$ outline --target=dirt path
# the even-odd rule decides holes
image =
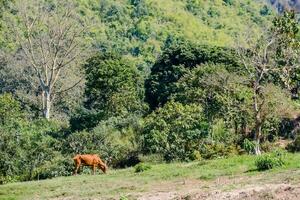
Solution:
[[[250,177],[246,176],[236,177],[223,177],[214,181],[187,180],[183,180],[175,182],[163,183],[159,183],[155,186],[151,187],[151,192],[144,193],[137,195],[132,195],[141,200],[199,200],[197,199],[209,200],[268,200],[272,199],[277,200],[300,200],[300,186],[299,173],[295,174],[291,173],[285,173],[265,176],[263,175]]]
[[[199,199],[212,200],[267,200],[271,199],[278,200],[300,200],[300,185],[295,186],[290,184],[267,184],[269,185],[255,186],[247,186],[246,188],[238,189],[233,190],[229,192],[225,192],[220,190],[210,191],[204,191],[200,189],[192,189],[183,191],[179,191],[173,190],[175,191],[161,192],[153,192],[145,194],[138,198],[140,200],[163,200],[161,199],[168,200],[197,200]]]

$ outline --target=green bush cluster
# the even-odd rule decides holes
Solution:
[[[216,144],[204,144],[200,146],[200,154],[203,158],[208,159],[218,158],[222,157],[226,157],[236,155],[238,155],[240,151],[240,148],[234,144],[214,143]]]
[[[254,154],[255,144],[254,142],[249,140],[250,139],[245,138],[243,141],[242,148],[249,154]]]
[[[15,121],[13,128],[5,126],[2,126],[0,132],[0,171],[1,183],[4,183],[8,181],[22,181],[27,180],[49,178],[64,175],[69,175],[70,171],[66,169],[67,166],[61,151],[61,141],[55,138],[50,135],[52,131],[54,132],[58,131],[57,127],[61,127],[57,123],[53,123],[44,121],[37,121],[29,122],[21,120],[22,121]]]
[[[135,169],[135,173],[138,173],[146,171],[150,169],[151,169],[151,165],[144,163],[140,163],[138,164],[133,168]]]
[[[299,152],[300,150],[300,136],[297,136],[292,143],[288,144],[287,149],[288,151],[293,152]]]
[[[197,150],[201,142],[201,139],[205,138],[208,134],[208,123],[204,119],[202,113],[202,108],[197,105],[184,105],[180,103],[172,102],[168,102],[164,107],[159,109],[148,116],[144,121],[142,137],[143,139],[143,149],[144,153],[158,153],[163,155],[165,160],[169,161],[174,160],[189,160],[194,152],[194,150]]]
[[[274,151],[276,152],[264,154],[256,158],[255,163],[256,166],[258,171],[268,170],[276,167],[280,167],[284,165],[285,161],[284,160],[284,152],[280,151]]]

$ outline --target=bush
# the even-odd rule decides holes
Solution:
[[[130,121],[127,122],[120,118],[113,117],[105,121],[100,122],[93,130],[88,132],[86,131],[76,132],[69,135],[64,142],[65,152],[69,154],[79,153],[82,154],[86,153],[88,154],[92,153],[99,154],[102,159],[108,161],[108,165],[110,166],[123,168],[124,167],[132,166],[138,163],[137,153],[136,134],[136,130],[134,130],[138,128],[138,122]]]
[[[121,195],[120,200],[128,200],[128,198],[124,196],[122,196]]]
[[[198,150],[194,150],[189,156],[189,159],[192,160],[202,160],[202,158],[201,154]]]
[[[56,156],[51,160],[44,162],[44,164],[35,170],[34,175],[34,179],[40,180],[38,179],[44,179],[61,176],[71,176],[74,169],[74,164],[71,156],[63,156],[59,153],[58,152],[54,155]]]
[[[246,138],[247,139],[244,139],[242,146],[243,149],[249,154],[254,154],[255,150],[255,143]]]
[[[143,134],[143,147],[144,153],[152,154],[154,153],[163,155],[166,161],[179,160],[190,160],[195,150],[198,150],[202,139],[208,136],[208,128],[209,126],[203,116],[202,108],[195,104],[185,105],[172,101],[167,103],[164,107],[149,115],[145,120]]]
[[[56,175],[52,173],[52,169],[56,168],[57,173],[61,173],[62,169],[65,171],[65,165],[56,163],[57,159],[62,158],[60,151],[61,147],[61,142],[49,135],[59,130],[61,125],[53,121],[41,120],[36,120],[31,122],[19,119],[15,119],[12,127],[9,121],[5,125],[0,127],[0,184],[15,181],[23,181],[39,179],[49,178],[63,174]]]
[[[294,141],[287,146],[287,150],[291,152],[299,152],[300,150],[300,136],[297,136]]]
[[[212,140],[216,142],[230,144],[235,143],[235,142],[237,139],[237,134],[234,134],[226,125],[226,121],[225,123],[224,119],[216,119],[218,120],[214,120],[211,126],[211,136]]]
[[[266,170],[268,170],[276,167],[280,167],[284,165],[284,159],[283,161],[284,155],[285,154],[281,151],[276,151],[273,153],[269,154],[265,154],[258,157],[257,158],[255,161],[255,164],[257,168],[257,170],[261,171]]]
[[[0,95],[0,124],[3,125],[1,126],[6,125],[6,126],[14,122],[21,120],[24,115],[23,111],[21,110],[21,106],[19,102],[18,101],[14,99],[12,95],[8,93]]]
[[[135,173],[138,173],[149,170],[150,168],[151,170],[151,166],[149,164],[143,163],[139,163],[139,164],[135,166]]]
[[[232,155],[237,155],[239,154],[239,150],[238,147],[232,144],[231,145],[227,145],[222,143],[216,143],[212,144],[208,143],[210,144],[202,144],[200,147],[200,152],[202,157],[206,159],[212,159],[216,158],[225,157]]]
[[[121,157],[122,158],[118,160],[114,162],[113,161],[113,166],[116,168],[124,168],[134,166],[139,163],[141,162],[141,161],[138,156],[138,153],[136,152],[129,153],[131,152],[127,153],[126,155],[126,153]]]

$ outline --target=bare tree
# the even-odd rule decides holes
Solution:
[[[26,2],[19,0],[12,6],[16,13],[16,18],[7,16],[7,20],[9,20],[9,25],[10,35],[16,43],[18,47],[16,52],[13,57],[11,66],[18,67],[19,71],[30,83],[36,92],[40,99],[41,108],[43,112],[43,117],[50,119],[53,103],[57,97],[71,90],[82,82],[81,73],[78,66],[84,61],[89,46],[85,38],[87,28],[85,23],[76,11],[76,7],[72,1],[62,1],[56,0],[52,1],[40,0],[26,0]]]
[[[255,155],[261,155],[260,144],[262,136],[262,127],[268,115],[281,116],[285,116],[291,113],[292,104],[289,100],[288,93],[284,92],[284,87],[275,86],[280,80],[286,88],[290,89],[288,86],[291,75],[291,73],[297,65],[288,62],[283,66],[278,64],[279,33],[275,31],[273,32],[266,31],[258,37],[252,35],[250,30],[245,37],[247,40],[247,46],[242,45],[238,45],[237,50],[238,55],[244,67],[248,79],[248,83],[252,88],[252,96],[253,100],[252,103],[253,109],[254,129],[256,146],[255,147]],[[290,55],[284,54],[288,56]]]

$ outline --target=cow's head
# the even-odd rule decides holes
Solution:
[[[106,164],[102,162],[98,163],[99,170],[100,168],[105,174],[108,168]]]

